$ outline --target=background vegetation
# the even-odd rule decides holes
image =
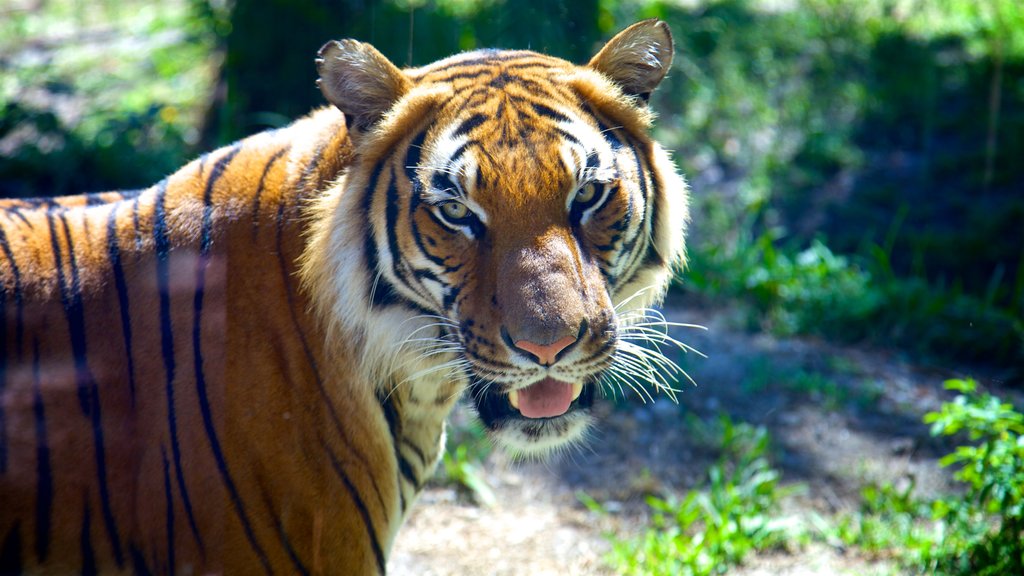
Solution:
[[[13,0],[0,7],[0,196],[37,196],[142,186],[154,182],[194,155],[259,130],[279,126],[321,104],[312,59],[320,45],[331,38],[352,37],[370,41],[399,65],[420,65],[458,51],[481,47],[526,47],[583,62],[615,31],[641,18],[658,17],[669,22],[678,44],[673,70],[652,101],[659,115],[656,131],[692,184],[695,207],[690,244],[690,269],[678,282],[678,292],[701,303],[738,307],[749,330],[808,335],[899,350],[936,364],[967,362],[1005,384],[1020,385],[1024,374],[1024,7],[1018,0],[382,0],[167,0]],[[911,549],[921,570],[968,571],[1000,561],[1021,561],[1020,414],[964,385],[960,409],[933,417],[937,435],[978,428],[972,439],[1017,456],[978,466],[981,475],[1002,469],[989,486],[970,472],[972,463],[999,455],[957,451],[948,462],[960,465],[970,500],[923,503],[907,492],[881,486],[865,494],[865,509],[832,536],[859,547]],[[775,508],[776,473],[764,458],[768,440],[762,431],[724,422],[723,461],[712,469],[708,491],[651,503],[659,529],[637,543],[617,545],[614,562],[622,571],[652,572],[628,563],[637,557],[666,558],[665,573],[708,573],[708,567],[739,562],[748,551],[802,536],[763,519]],[[455,446],[444,464],[449,475],[488,499],[469,452]],[[937,522],[961,536],[936,549],[920,523]],[[721,509],[762,519],[759,524],[731,525]]]
[[[678,45],[673,71],[653,102],[660,115],[657,132],[692,183],[697,207],[691,244],[692,265],[681,289],[710,299],[735,298],[748,307],[751,326],[783,333],[819,333],[832,338],[888,344],[947,358],[1001,366],[1007,379],[1020,379],[1024,356],[1024,60],[1024,10],[1015,0],[755,0],[506,2],[502,0],[267,0],[98,1],[85,6],[71,0],[18,0],[0,20],[0,195],[54,195],[151,183],[197,153],[262,129],[282,125],[321,103],[311,59],[325,39],[349,36],[371,41],[395,62],[417,66],[457,51],[483,46],[528,47],[584,62],[609,35],[639,18],[660,17],[672,25]]]

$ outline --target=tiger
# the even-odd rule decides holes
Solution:
[[[0,573],[383,574],[396,533],[444,451],[445,419],[464,395],[495,443],[525,457],[554,453],[584,440],[593,424],[593,401],[615,375],[634,386],[665,388],[671,360],[638,347],[654,331],[651,311],[684,264],[689,189],[667,152],[651,138],[650,96],[670,69],[674,43],[665,22],[646,19],[616,34],[584,66],[526,50],[475,50],[415,68],[400,69],[369,44],[350,39],[328,42],[315,59],[324,106],[284,127],[257,134],[203,155],[149,188],[46,199],[6,199],[0,207]]]

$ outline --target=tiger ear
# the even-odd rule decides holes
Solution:
[[[329,42],[320,49],[316,61],[319,77],[317,84],[325,98],[345,114],[350,126],[354,123],[357,128],[366,129],[374,124],[408,91],[410,82],[395,65],[371,45],[351,39]]]
[[[665,22],[654,19],[649,19],[634,24],[617,34],[589,61],[588,66],[602,73],[619,85],[626,94],[639,97],[646,101],[652,92],[667,74],[673,58],[673,41],[669,27]]]

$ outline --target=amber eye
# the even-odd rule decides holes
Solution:
[[[578,191],[573,201],[578,204],[588,204],[593,200],[597,193],[597,187],[593,184],[588,184]]]
[[[446,217],[452,221],[457,222],[465,219],[470,213],[470,212],[466,205],[460,202],[452,200],[453,201],[446,201],[440,205],[441,210]]]

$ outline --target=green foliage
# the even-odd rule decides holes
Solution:
[[[1019,195],[1024,169],[1024,3],[1013,0],[801,0],[780,3],[755,0],[564,0],[553,2],[496,0],[276,1],[171,0],[167,2],[50,0],[36,8],[5,9],[0,29],[0,196],[46,195],[148,185],[175,169],[197,152],[268,127],[277,127],[323,103],[315,84],[313,56],[324,40],[348,36],[372,42],[399,65],[421,65],[457,51],[482,47],[527,47],[584,62],[608,35],[640,18],[661,17],[671,25],[677,45],[674,68],[651,101],[660,116],[655,135],[670,148],[693,184],[695,205],[686,285],[707,296],[743,299],[751,304],[751,324],[787,334],[808,332],[906,346],[953,358],[1024,367],[1024,199]]]
[[[723,573],[730,567],[741,563],[752,552],[778,547],[798,536],[799,532],[790,519],[779,516],[779,502],[786,491],[779,485],[780,475],[767,461],[769,441],[766,430],[732,422],[727,416],[720,420],[722,457],[708,472],[709,483],[705,490],[690,490],[681,499],[648,497],[647,501],[652,513],[651,525],[639,536],[627,540],[611,535],[612,550],[606,560],[621,574],[654,575],[706,575]],[[580,499],[593,511],[605,513],[601,505],[582,494]]]
[[[783,333],[808,332],[908,346],[943,357],[1024,366],[1024,202],[1018,192],[1024,178],[1022,125],[1024,98],[1017,80],[1024,71],[1024,51],[1007,48],[1000,57],[989,37],[1020,35],[995,22],[1016,22],[1024,16],[1024,4],[1009,0],[992,2],[799,0],[792,9],[766,9],[751,0],[720,0],[685,9],[669,2],[627,2],[614,9],[618,19],[636,15],[665,17],[673,26],[679,47],[674,70],[653,100],[661,114],[655,134],[676,151],[676,158],[693,182],[695,203],[690,246],[691,262],[683,281],[703,294],[739,298],[752,304],[755,325]],[[1003,113],[991,110],[1001,95]]]
[[[1024,6],[1016,0],[916,0],[907,10],[909,16],[907,24],[910,29],[924,36],[955,35],[967,38],[973,50],[980,54],[989,54],[997,50],[1006,52],[1012,55],[1024,55]]]
[[[212,36],[183,1],[154,4],[135,0],[98,2],[88,8],[69,0],[53,0],[40,9],[13,9],[0,22],[0,69],[0,196],[44,196],[148,185],[177,168],[191,155],[213,77]]]
[[[743,297],[752,303],[765,327],[783,335],[810,331],[815,327],[840,324],[850,319],[871,316],[880,305],[879,295],[870,289],[871,275],[842,256],[837,256],[822,243],[815,240],[808,248],[797,253],[781,250],[775,244],[771,236],[766,234],[732,252],[726,252],[718,248],[694,254],[693,272],[686,276],[688,283],[705,293]]]
[[[951,380],[946,383],[947,388],[961,392],[954,401],[943,405],[941,411],[927,414],[924,422],[932,424],[932,435],[950,436],[965,433],[972,444],[962,445],[939,461],[944,466],[957,467],[954,477],[967,485],[965,497],[940,499],[935,502],[933,511],[935,518],[948,526],[939,551],[934,557],[936,570],[952,574],[977,575],[1024,574],[1024,415],[996,397],[978,392],[974,380]]]
[[[862,503],[858,513],[841,517],[834,529],[834,536],[844,545],[854,547],[873,556],[891,558],[908,567],[920,567],[923,554],[931,550],[934,544],[934,531],[929,521],[932,506],[916,496],[913,479],[903,487],[899,488],[890,483],[866,486],[861,490]]]
[[[460,486],[479,504],[489,507],[495,505],[495,496],[482,471],[482,463],[490,452],[491,446],[480,423],[473,420],[473,423],[458,427],[449,426],[442,466],[439,470],[443,482]]]
[[[349,37],[371,43],[398,66],[420,66],[462,51],[480,48],[527,48],[585,62],[599,38],[597,0],[524,1],[496,0],[298,0],[287,1],[234,0],[230,31],[221,38],[226,59],[223,81],[228,91],[210,130],[211,140],[225,143],[266,127],[277,127],[325,102],[315,86],[316,72],[312,62],[318,49],[327,41]]]
[[[958,286],[948,287],[915,277],[906,278],[895,275],[884,247],[872,247],[870,259],[835,255],[823,242],[816,241],[799,251],[777,241],[771,232],[752,239],[745,227],[733,244],[699,245],[690,253],[690,268],[683,277],[684,286],[706,296],[738,299],[750,305],[750,326],[785,335],[804,333],[818,334],[847,341],[869,340],[881,343],[895,343],[917,352],[967,360],[995,362],[1006,365],[1024,365],[1024,322],[1018,314],[987,299],[966,293]]]
[[[951,402],[944,403],[940,411],[927,414],[924,422],[932,424],[932,435],[966,437],[971,443],[962,445],[939,461],[944,466],[956,467],[955,478],[964,483],[964,492],[927,501],[914,496],[912,482],[900,491],[890,485],[865,487],[861,512],[840,522],[836,533],[842,541],[871,552],[895,557],[908,568],[922,573],[954,576],[1024,574],[1024,414],[994,396],[978,392],[974,380],[949,380],[945,387],[962,392]]]

